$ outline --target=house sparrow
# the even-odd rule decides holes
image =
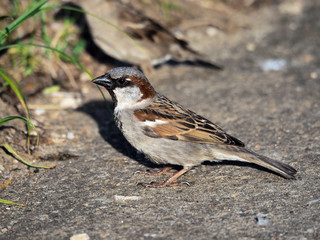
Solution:
[[[180,165],[184,168],[162,183],[150,183],[147,187],[158,187],[173,186],[180,183],[173,182],[180,176],[188,171],[193,167],[199,165],[205,161],[215,161],[230,160],[254,163],[270,170],[288,179],[294,179],[295,169],[288,165],[258,154],[246,148],[243,142],[229,135],[219,127],[210,121],[175,102],[156,92],[143,73],[134,68],[128,67],[119,67],[111,70],[101,76],[94,79],[93,83],[100,85],[106,88],[110,94],[114,104],[114,117],[116,124],[128,141],[137,149],[143,153],[152,161],[158,164]],[[163,171],[167,172],[168,168]]]
[[[146,70],[151,70],[152,66],[158,66],[170,60],[181,62],[188,61],[201,64],[216,69],[223,68],[212,62],[206,57],[192,49],[185,40],[176,38],[165,26],[147,16],[142,12],[138,10],[128,1],[110,0],[81,0],[77,1],[71,0],[68,2],[76,3],[88,13],[86,17],[92,37],[97,46],[103,50],[107,54],[115,59],[141,67]]]

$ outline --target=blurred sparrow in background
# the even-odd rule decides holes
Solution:
[[[222,68],[208,59],[208,58],[192,49],[185,40],[176,37],[165,27],[156,21],[147,16],[142,12],[134,8],[134,6],[127,1],[111,0],[84,0],[74,1],[68,1],[77,4],[86,11],[90,13],[86,17],[94,42],[108,55],[118,60],[138,66],[145,70],[150,71],[152,66],[160,65],[170,60],[181,62],[191,62],[215,69],[220,69]]]

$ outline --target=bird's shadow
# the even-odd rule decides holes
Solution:
[[[150,161],[142,154],[135,149],[126,139],[121,132],[117,127],[113,119],[112,109],[113,103],[109,101],[101,101],[95,100],[86,103],[77,109],[77,110],[85,113],[92,117],[96,122],[99,128],[99,132],[103,139],[107,142],[115,149],[119,152],[128,157],[133,159],[147,167],[155,168],[156,167],[160,167],[160,165],[155,164]]]
[[[125,138],[115,124],[113,117],[112,109],[113,103],[109,101],[101,101],[95,100],[86,103],[77,109],[77,110],[85,113],[92,117],[96,122],[99,128],[99,132],[103,139],[111,145],[115,149],[124,155],[140,163],[146,167],[151,168],[157,168],[165,166],[163,165],[159,165],[154,163],[149,160],[142,154],[137,151]],[[206,161],[202,164],[213,166],[235,166],[248,167],[260,170],[278,175],[280,175],[270,170],[255,164],[251,163],[235,161],[225,160],[226,161],[214,162]],[[178,169],[182,167],[177,166]]]
[[[223,161],[215,162],[207,161],[203,162],[203,165],[218,166],[234,166],[247,167],[255,169],[273,174],[280,176],[282,176],[281,175],[266,168],[255,164],[254,163],[244,162],[237,161],[231,160],[221,160]]]

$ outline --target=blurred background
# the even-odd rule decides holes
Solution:
[[[2,44],[27,44],[14,47],[9,47],[1,51],[1,67],[9,72],[12,77],[22,84],[22,88],[27,96],[41,92],[45,87],[56,85],[64,89],[80,89],[82,83],[89,79],[87,74],[71,61],[79,61],[90,73],[100,73],[115,66],[132,65],[139,67],[147,72],[168,62],[175,64],[180,63],[198,64],[218,69],[223,67],[214,57],[205,55],[209,43],[211,49],[220,48],[224,37],[249,28],[251,24],[246,14],[251,13],[262,7],[275,8],[281,4],[276,0],[226,0],[186,1],[150,0],[118,1],[114,0],[70,1],[43,1],[44,5],[36,9],[19,24],[16,29],[9,34],[3,33]],[[35,7],[37,1],[2,0],[0,4],[1,25],[2,29],[29,10]],[[283,5],[284,10],[299,7],[300,1],[289,6]],[[201,43],[202,38],[210,38],[209,42]],[[59,54],[60,50],[73,59]],[[32,44],[42,45],[42,47],[30,45]]]

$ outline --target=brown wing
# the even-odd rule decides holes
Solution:
[[[157,100],[153,102],[154,103],[147,108],[136,110],[134,114],[140,120],[145,122],[144,132],[147,136],[157,138],[165,138],[175,140],[187,141],[192,142],[214,144],[224,144],[240,146],[244,147],[244,143],[226,133],[219,127],[213,123],[176,103],[171,102],[170,100],[163,96],[158,96]],[[168,122],[166,124],[162,121]]]
[[[145,15],[141,12],[137,10],[130,4],[123,5],[123,4],[118,7],[124,7],[120,12],[119,19],[123,22],[125,32],[135,39],[143,40],[148,40],[151,42],[166,44],[170,45],[174,42],[184,49],[198,55],[197,52],[191,49],[186,41],[177,38],[166,28],[157,22]]]

